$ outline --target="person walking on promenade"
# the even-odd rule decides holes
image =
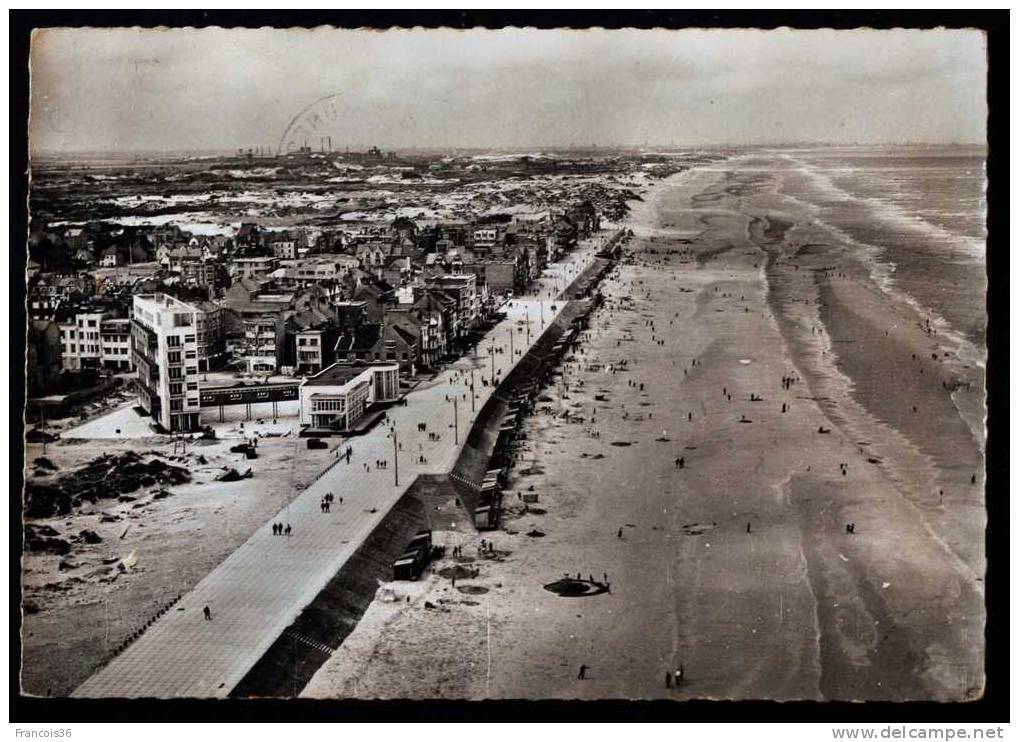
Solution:
[[[212,620],[211,609],[207,604],[203,609],[204,618],[207,622]]]
[[[292,528],[290,524],[288,523],[285,528],[284,530],[284,534],[288,537],[292,535]]]

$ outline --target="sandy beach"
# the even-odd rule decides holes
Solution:
[[[22,559],[24,602],[22,686],[34,695],[66,695],[112,657],[112,651],[178,594],[185,594],[284,505],[337,461],[332,450],[307,450],[294,436],[281,434],[293,421],[229,421],[214,424],[219,441],[197,441],[182,453],[167,436],[139,437],[148,420],[137,415],[130,405],[64,433],[58,443],[27,445],[28,463],[44,455],[58,467],[55,473],[31,480],[43,484],[104,454],[120,455],[131,450],[189,470],[193,479],[188,483],[167,489],[171,496],[159,497],[157,491],[143,488],[122,499],[100,500],[60,517],[31,520],[34,525],[47,526],[68,535],[90,530],[102,540],[95,544],[75,543],[67,555],[28,551]],[[257,460],[229,451],[231,447],[253,436],[260,436]],[[252,469],[253,479],[228,483],[215,481],[227,468]],[[110,563],[134,553],[138,561],[130,575],[119,578]]]
[[[807,205],[782,193],[785,163],[748,157],[715,167],[695,169],[661,183],[630,215],[635,237],[602,289],[606,302],[526,424],[508,493],[509,509],[502,530],[482,535],[464,528],[436,533],[436,542],[463,546],[464,557],[443,559],[422,582],[387,584],[354,631],[304,690],[307,697],[416,698],[694,698],[960,700],[978,697],[983,685],[983,604],[982,371],[947,334],[938,333],[914,306],[883,284],[872,257],[817,220]],[[544,588],[567,575],[611,588],[589,597],[562,597]],[[665,675],[683,665],[684,683],[667,688]],[[495,553],[480,555],[481,538],[492,541]],[[463,568],[454,586],[447,576],[454,565]],[[538,495],[527,507],[517,493]]]

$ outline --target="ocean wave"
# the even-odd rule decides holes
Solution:
[[[878,197],[849,192],[835,183],[826,173],[831,172],[830,168],[820,169],[796,158],[788,158],[798,165],[803,173],[816,185],[820,192],[827,194],[834,200],[851,202],[858,204],[876,218],[894,228],[914,232],[919,236],[935,240],[960,253],[961,257],[983,262],[986,258],[986,240],[951,231],[929,221],[919,214],[911,213],[897,204]]]

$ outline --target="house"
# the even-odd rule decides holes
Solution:
[[[418,229],[414,222],[410,219],[405,217],[398,217],[389,225],[389,233],[396,242],[404,246],[415,246],[417,242]]]
[[[477,285],[477,279],[473,272],[465,274],[448,274],[431,278],[426,285],[431,288],[438,289],[454,300],[456,308],[455,331],[454,343],[460,344],[465,340],[468,333],[476,327],[480,319]]]
[[[472,247],[474,251],[484,253],[489,253],[493,251],[500,240],[500,231],[494,227],[482,227],[473,231]]]
[[[170,249],[167,254],[168,261],[164,264],[171,272],[182,273],[184,263],[193,263],[203,261],[204,250],[199,245],[196,239],[193,238],[188,245],[177,245]]]
[[[431,370],[436,369],[445,358],[447,351],[446,337],[442,313],[413,305],[401,305],[401,306],[386,308],[385,321],[390,324],[402,327],[406,331],[417,335],[417,362],[419,366]]]
[[[116,267],[120,262],[120,258],[119,249],[114,245],[103,250],[100,262],[100,267]]]
[[[169,268],[171,260],[170,259],[171,252],[173,249],[173,245],[169,243],[162,243],[157,246],[155,253],[156,262],[165,268]]]
[[[458,316],[456,301],[439,290],[432,290],[422,287],[415,287],[413,307],[421,316],[429,318],[430,322],[436,326],[440,334],[439,338],[429,338],[429,342],[422,341],[421,357],[426,365],[435,365],[452,354],[459,331],[456,325]]]
[[[235,239],[235,243],[238,248],[244,248],[248,249],[255,248],[260,248],[262,245],[262,237],[258,226],[252,223],[241,223]]]
[[[292,260],[297,258],[298,254],[298,242],[296,238],[287,231],[272,233],[268,240],[268,248],[275,257],[281,260]]]
[[[384,306],[395,302],[395,293],[389,285],[381,282],[371,284],[363,283],[353,292],[352,300],[366,302],[367,320],[371,322],[380,323],[384,312]]]
[[[416,361],[418,354],[418,339],[416,334],[399,325],[390,323],[369,323],[343,331],[336,342],[335,350],[337,363],[346,364],[381,361],[398,362],[401,373],[412,375],[416,374]]]
[[[577,246],[578,233],[576,225],[566,216],[561,214],[553,218],[551,228],[551,237],[554,257],[557,257],[566,252],[573,250]]]
[[[381,278],[387,283],[392,286],[400,286],[407,282],[411,274],[412,264],[410,257],[390,257],[381,272]]]
[[[294,313],[285,320],[284,327],[284,365],[293,366],[295,375],[316,374],[335,362],[335,346],[340,333],[338,325],[333,317],[317,309],[311,309]]]
[[[368,269],[381,267],[384,263],[391,250],[391,245],[378,242],[359,243],[354,252],[355,257],[358,259],[360,267]]]
[[[231,277],[242,278],[265,279],[273,271],[280,267],[277,257],[243,257],[235,256],[229,264],[229,268]]]

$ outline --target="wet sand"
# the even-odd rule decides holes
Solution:
[[[880,289],[864,257],[845,249],[781,194],[774,176],[734,167],[690,171],[655,191],[633,215],[635,238],[618,270],[602,286],[606,299],[579,349],[526,425],[507,498],[509,509],[503,531],[478,535],[467,527],[437,534],[436,541],[464,546],[464,565],[479,572],[455,583],[435,573],[420,582],[387,584],[392,599],[375,601],[353,633],[304,690],[309,697],[424,698],[694,698],[960,700],[978,696],[983,684],[983,512],[981,448],[942,381],[979,382],[979,371],[952,357],[951,343],[928,333],[913,308]],[[610,592],[582,598],[563,598],[543,588],[567,574],[610,584]],[[682,663],[686,674],[682,688],[666,688],[663,675]],[[482,537],[496,543],[496,558],[475,557]],[[515,494],[534,492],[538,497],[527,513]]]

